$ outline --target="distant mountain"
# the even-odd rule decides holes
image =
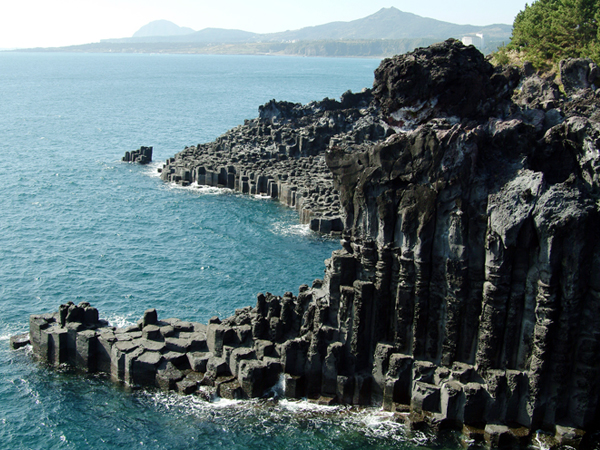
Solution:
[[[494,41],[510,39],[512,25],[498,24],[485,26],[459,25],[420,16],[391,7],[384,8],[367,17],[347,22],[335,22],[289,31],[265,34],[259,34],[238,30],[208,28],[195,32],[189,28],[184,28],[167,21],[156,21],[144,26],[130,38],[101,40],[101,42],[118,43],[156,43],[160,42],[215,43],[314,41],[335,40],[408,39],[434,39],[443,40],[450,37],[461,38],[466,35],[483,34],[486,38]]]
[[[165,20],[156,20],[145,25],[133,34],[133,38],[144,38],[154,36],[177,36],[190,34],[196,31],[187,27],[181,27],[172,22]]]
[[[316,26],[303,28],[299,30],[261,35],[263,39],[288,41],[295,40],[345,40],[368,39],[399,39],[428,38],[444,40],[450,37],[460,38],[466,35],[481,33],[493,39],[511,37],[512,25],[499,24],[484,26],[460,25],[419,16],[414,14],[401,11],[393,7],[389,8],[383,8],[374,14],[361,19],[347,22],[334,22]]]
[[[210,28],[206,28],[186,36],[190,40],[186,40],[186,42],[217,42],[221,43],[240,42],[248,42],[254,40],[257,34],[240,30],[230,29]]]
[[[142,29],[138,30],[131,38],[109,39],[100,40],[103,43],[119,43],[123,44],[146,43],[230,43],[251,42],[256,40],[257,34],[240,30],[215,28],[206,28],[199,31],[195,31],[190,29],[191,33],[176,35],[164,35],[136,36]]]
[[[197,31],[182,27],[165,20],[152,22],[139,29],[131,38],[106,39],[96,43],[65,47],[41,49],[30,49],[36,51],[109,52],[229,54],[278,54],[312,56],[340,56],[385,57],[410,51],[419,46],[424,46],[451,38],[463,39],[464,44],[475,44],[483,53],[489,53],[510,40],[512,29],[511,25],[499,24],[485,26],[459,25],[407,13],[393,7],[382,9],[368,17],[348,22],[335,22],[285,32],[263,34],[231,29],[207,28]]]

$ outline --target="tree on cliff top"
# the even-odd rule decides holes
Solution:
[[[596,63],[600,63],[600,0],[537,0],[518,14],[515,19],[510,43],[506,49],[522,52],[525,58],[533,63],[537,67],[542,67],[570,57],[588,57],[593,59]]]

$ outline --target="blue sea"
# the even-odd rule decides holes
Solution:
[[[219,401],[209,404],[195,397],[146,391],[127,391],[105,379],[51,371],[32,362],[30,349],[9,350],[9,336],[28,331],[28,315],[55,311],[61,303],[87,301],[99,309],[101,316],[117,326],[135,323],[147,308],[157,308],[160,317],[206,322],[211,316],[227,317],[237,308],[254,304],[258,291],[281,295],[323,276],[324,261],[340,243],[315,234],[299,223],[296,212],[272,201],[212,188],[181,188],[161,182],[156,171],[162,162],[187,146],[207,142],[258,114],[258,106],[272,99],[304,103],[370,87],[379,60],[240,56],[119,54],[0,53],[0,151],[0,449],[89,449],[137,448],[160,449],[394,449],[439,448],[444,445],[419,432],[408,433],[391,415],[380,410],[317,406],[306,401]],[[124,153],[142,146],[154,146],[154,164],[142,166],[119,162]]]

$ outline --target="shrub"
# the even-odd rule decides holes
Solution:
[[[591,57],[596,63],[600,62],[599,26],[600,18],[600,0],[537,0],[522,11],[515,17],[511,39],[508,48],[522,53],[538,68],[543,68],[555,64],[560,60],[571,57]]]

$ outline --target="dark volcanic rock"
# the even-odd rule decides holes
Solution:
[[[30,344],[30,338],[28,333],[24,333],[26,334],[21,334],[13,336],[11,336],[9,343],[11,349],[16,350],[20,348],[24,347]]]
[[[285,396],[319,398],[321,403],[378,404],[391,411],[404,411],[413,429],[427,423],[438,429],[461,428],[467,439],[485,440],[491,446],[528,445],[538,428],[551,431],[553,443],[578,446],[585,432],[596,428],[600,414],[600,225],[600,147],[599,98],[592,89],[598,67],[583,59],[562,64],[566,97],[555,80],[514,68],[492,68],[476,50],[452,40],[381,62],[372,93],[344,94],[340,102],[328,99],[304,106],[272,101],[260,109],[260,116],[211,143],[188,148],[168,161],[162,172],[163,180],[228,187],[251,194],[266,193],[299,210],[302,218],[321,230],[343,229],[341,247],[327,260],[324,279],[300,287],[298,295],[258,294],[255,308],[242,308],[226,320],[212,319],[208,325],[159,320],[148,312],[141,328],[118,330],[108,327],[87,304],[61,306],[58,313],[30,317],[30,337],[36,358],[54,365],[68,363],[87,371],[109,370],[113,379],[131,385],[147,380],[165,389],[193,392],[201,384],[232,398],[262,396],[283,380]]]
[[[559,98],[549,82],[538,89],[548,92],[566,114],[566,119],[548,128],[543,123],[545,112],[540,109],[541,123],[532,123],[529,111],[511,107],[512,115],[465,123],[448,121],[442,107],[441,120],[430,120],[359,153],[335,148],[326,155],[346,213],[345,247],[357,262],[356,279],[374,285],[371,300],[371,325],[360,330],[367,335],[368,354],[377,355],[378,343],[390,343],[396,352],[433,363],[437,368],[452,367],[457,363],[470,365],[479,379],[477,386],[460,380],[465,402],[460,413],[452,413],[466,424],[472,419],[495,423],[517,422],[528,427],[546,427],[563,422],[583,428],[591,427],[599,404],[597,391],[589,381],[600,375],[596,362],[597,337],[592,337],[599,320],[596,282],[595,261],[599,257],[598,174],[598,122],[591,113],[599,106],[595,95],[583,96],[580,89],[568,98]],[[412,404],[426,411],[440,412],[440,398],[435,390],[445,386],[444,380],[413,385]],[[497,383],[509,383],[508,378],[519,374],[521,397],[510,410],[505,409],[508,399]],[[407,103],[403,84],[387,100],[390,109]],[[385,64],[380,68],[381,85],[391,86],[387,76],[396,77],[396,72]],[[402,68],[414,58],[398,57]],[[419,92],[416,78],[409,87]],[[374,88],[376,98],[383,91]],[[428,67],[416,69],[422,74]]]
[[[567,94],[571,95],[582,89],[586,89],[595,87],[599,84],[600,78],[600,72],[597,66],[593,63],[591,59],[568,59],[560,62],[561,81]]]
[[[373,93],[380,103],[384,114],[392,115],[403,108],[420,109],[427,105],[450,116],[468,117],[479,116],[483,114],[483,104],[488,101],[495,90],[491,80],[494,69],[475,47],[458,45],[454,39],[417,50],[407,55],[399,55],[384,60],[375,72],[375,79]]]
[[[327,233],[342,231],[341,208],[338,194],[333,187],[331,174],[325,163],[324,156],[326,150],[335,145],[355,145],[375,142],[385,137],[389,127],[379,117],[369,90],[361,93],[346,92],[339,101],[328,99],[303,105],[272,100],[259,108],[259,118],[251,120],[209,143],[186,148],[168,161],[161,170],[161,179],[183,185],[217,186],[252,195],[265,195],[299,211],[301,223],[309,224],[312,230]]]
[[[142,164],[149,164],[152,160],[153,147],[146,147],[142,146],[137,150],[130,152],[126,152],[122,160],[124,162],[132,162]]]

